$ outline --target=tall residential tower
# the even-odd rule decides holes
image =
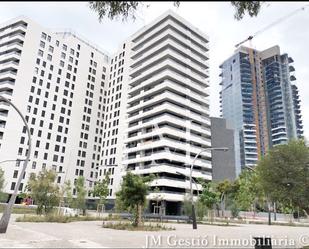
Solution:
[[[222,79],[221,83],[222,87],[220,94],[222,117],[232,124],[234,128],[236,171],[237,175],[243,167],[256,165],[259,158],[267,152],[267,150],[273,146],[284,143],[291,139],[301,137],[303,133],[299,102],[300,102],[296,85],[291,83],[296,79],[293,72],[295,71],[292,58],[285,54],[281,54],[278,45],[263,51],[259,51],[245,47],[241,47],[235,51],[234,55],[225,61],[220,67],[222,71],[220,75]]]

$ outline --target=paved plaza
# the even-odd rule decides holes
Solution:
[[[98,221],[63,223],[20,223],[15,222],[16,215],[13,214],[10,225],[6,234],[0,234],[0,248],[13,248],[73,248],[148,248],[164,247],[177,248],[185,247],[206,248],[254,248],[254,245],[250,244],[251,238],[257,236],[271,236],[273,243],[273,248],[300,248],[305,245],[309,245],[309,227],[301,227],[257,225],[218,226],[212,225],[198,225],[198,230],[192,230],[191,224],[178,224],[170,223],[165,225],[174,227],[177,230],[156,232],[128,231],[106,229],[101,227],[102,222]]]

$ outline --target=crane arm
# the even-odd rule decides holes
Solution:
[[[279,23],[283,21],[297,13],[302,10],[306,10],[304,9],[309,6],[309,4],[307,4],[300,8],[295,10],[287,15],[280,18],[274,22],[263,28],[255,33],[251,36],[250,36],[246,39],[239,43],[235,45],[236,48],[240,46],[242,44],[249,40],[251,40],[258,35],[263,32]]]

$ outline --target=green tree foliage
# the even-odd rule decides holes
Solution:
[[[238,188],[236,193],[234,197],[235,197],[235,204],[242,210],[249,210],[253,207],[255,211],[256,202],[264,197],[259,184],[259,179],[257,174],[255,171],[246,169],[247,170],[243,170],[237,179],[237,186]]]
[[[76,208],[84,211],[86,207],[86,196],[87,192],[85,188],[85,179],[83,176],[79,176],[76,180],[75,185],[76,193],[76,197],[74,201],[74,207]]]
[[[122,20],[126,20],[129,17],[135,19],[135,13],[140,2],[136,1],[90,1],[89,4],[90,9],[94,10],[98,15],[99,21],[100,21],[106,16],[111,20],[119,18],[121,15],[122,19]]]
[[[108,186],[110,181],[110,179],[109,174],[106,174],[104,179],[101,181],[99,181],[95,182],[94,188],[92,192],[93,196],[95,197],[99,197],[99,204],[105,204],[107,196],[108,196],[109,192]]]
[[[218,203],[220,199],[219,194],[216,190],[214,183],[210,182],[206,182],[208,183],[202,183],[203,188],[200,197],[201,202],[209,209],[212,209],[214,205]]]
[[[232,6],[234,7],[236,12],[235,11],[234,18],[237,20],[241,20],[247,12],[251,18],[252,17],[257,16],[260,11],[262,2],[260,1],[231,1]]]
[[[64,182],[64,187],[65,203],[70,207],[72,207],[74,202],[73,196],[72,193],[72,188],[71,181],[69,180]]]
[[[89,4],[90,9],[97,13],[100,22],[106,16],[112,20],[121,17],[123,21],[130,17],[133,19],[135,19],[136,12],[139,6],[144,4],[142,2],[134,1],[90,1]],[[236,11],[234,16],[236,20],[241,20],[247,11],[251,17],[255,16],[259,13],[261,6],[262,2],[258,1],[231,1],[232,6],[234,6]],[[174,1],[174,6],[179,6],[181,2],[177,1]]]
[[[199,199],[202,205],[207,208],[208,212],[208,216],[210,216],[211,222],[213,219],[213,210],[215,205],[219,203],[220,199],[220,195],[216,189],[215,184],[212,182],[202,182],[202,192],[199,197]]]
[[[216,189],[219,194],[219,198],[221,206],[222,216],[224,216],[224,212],[226,205],[226,201],[228,197],[228,195],[232,190],[232,183],[228,180],[222,180],[224,181],[217,182],[216,185]]]
[[[8,198],[8,195],[4,193],[3,192],[4,185],[5,181],[4,176],[4,172],[1,168],[0,170],[0,202],[6,202]]]
[[[130,172],[128,172],[123,178],[120,191],[116,193],[117,205],[119,209],[125,210],[133,214],[134,218],[133,223],[134,226],[141,226],[141,219],[143,207],[145,206],[146,201],[146,197],[149,187],[147,183],[153,179],[153,176],[147,177],[142,177],[138,175],[135,175]]]
[[[298,207],[309,213],[309,150],[304,140],[295,140],[288,143],[289,144],[280,145],[273,147],[265,157],[258,163],[257,169],[262,187],[271,199],[271,200],[279,202],[285,209],[289,209]]]
[[[48,170],[44,170],[35,175],[36,174],[31,174],[27,187],[30,194],[34,201],[37,206],[37,214],[42,214],[43,212],[46,214],[50,213],[54,206],[56,206],[59,202],[59,188],[55,182],[56,177],[56,173],[52,170],[46,171]]]

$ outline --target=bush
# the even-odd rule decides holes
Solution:
[[[53,214],[53,215],[50,214],[45,216],[35,215],[25,215],[22,217],[18,217],[16,220],[16,222],[45,222],[62,223],[66,223],[80,221],[92,221],[103,220],[102,218],[87,216],[67,216],[57,215]]]
[[[36,208],[32,208],[25,206],[23,207],[13,207],[12,213],[17,214],[35,214],[36,212]],[[0,203],[0,213],[2,213],[4,211],[5,205],[1,205]]]
[[[133,226],[135,225],[129,222],[115,222],[117,223],[110,222],[106,222],[108,223],[103,223],[102,227],[105,228],[120,230],[139,231],[151,231],[170,230],[175,230],[175,228],[169,227],[167,227],[158,223],[154,224],[155,225],[151,224],[146,225],[144,224],[140,226]]]

